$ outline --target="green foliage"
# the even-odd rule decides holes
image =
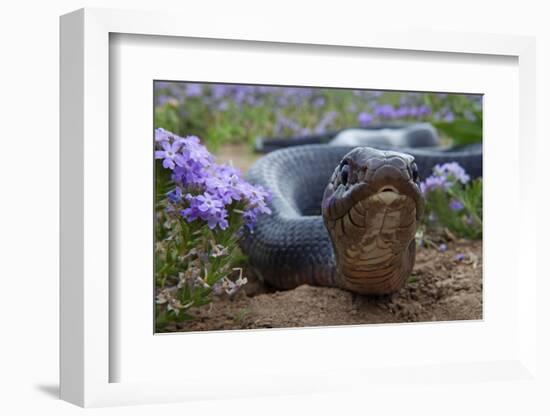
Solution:
[[[169,131],[180,131],[182,127],[181,116],[180,118],[179,108],[178,104],[176,100],[172,100],[162,106],[156,106],[154,113],[154,124],[156,127],[161,126]]]
[[[439,131],[447,136],[457,145],[466,145],[481,142],[482,138],[482,122],[481,115],[477,114],[473,120],[459,119],[449,122],[434,121],[433,124]]]
[[[424,226],[429,229],[445,227],[457,237],[473,239],[482,239],[482,179],[479,178],[464,185],[460,183],[455,183],[447,190],[442,188],[434,189],[427,193],[426,198],[426,210],[423,219]]]
[[[196,84],[174,83],[164,83],[155,89],[156,96],[164,99],[155,106],[155,125],[183,136],[190,134],[209,139],[205,143],[210,151],[216,152],[223,143],[245,143],[252,149],[256,137],[288,137],[327,132],[359,126],[359,114],[368,113],[373,117],[370,124],[402,122],[425,121],[432,123],[443,137],[455,144],[461,145],[482,141],[481,104],[479,97],[463,94],[413,93],[403,92],[348,90],[324,88],[280,88],[263,92],[254,87],[234,86],[245,91],[240,98],[231,93],[217,99],[213,91],[214,85],[202,84],[200,95],[186,96],[185,87]],[[385,106],[391,106],[393,114],[385,115],[377,112]],[[421,107],[428,111],[415,112],[405,111]],[[304,94],[303,90],[308,90],[310,95]]]
[[[238,245],[238,231],[243,225],[242,218],[238,213],[239,207],[235,204],[230,208],[229,227],[224,230],[218,228],[212,230],[199,221],[188,222],[178,213],[171,213],[168,207],[169,202],[164,198],[158,205],[156,223],[155,268],[156,308],[156,331],[162,331],[170,322],[182,322],[193,318],[192,309],[210,303],[214,293],[232,295],[240,285],[245,284],[246,280],[240,274],[236,281],[229,279],[236,275],[239,269],[235,269],[236,264],[243,261]]]
[[[166,195],[175,188],[170,176],[171,171],[162,167],[161,161],[157,160],[155,164],[156,173],[155,192],[155,248],[154,253],[156,304],[155,309],[155,323],[157,332],[162,332],[170,323],[181,323],[193,318],[193,309],[210,303],[214,294],[232,296],[247,281],[242,275],[242,265],[246,263],[246,258],[239,249],[238,242],[243,226],[243,218],[241,214],[244,207],[244,201],[234,201],[228,208],[228,227],[224,230],[218,227],[213,230],[199,220],[188,222],[175,209]]]

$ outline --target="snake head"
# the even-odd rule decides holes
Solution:
[[[333,245],[337,263],[343,282],[343,286],[360,293],[389,293],[401,287],[414,262],[414,253],[411,260],[411,245],[414,251],[414,240],[417,224],[423,212],[424,203],[419,185],[418,169],[413,157],[407,154],[393,151],[383,151],[367,147],[359,147],[346,154],[334,171],[323,195],[322,208],[322,215]]]
[[[350,210],[352,206],[365,200],[377,194],[380,199],[391,204],[395,199],[410,198],[414,203],[416,220],[422,215],[424,203],[420,189],[420,179],[417,166],[413,156],[395,151],[383,151],[367,147],[358,147],[346,154],[334,171],[324,192],[322,204],[323,217],[332,220],[342,217]]]

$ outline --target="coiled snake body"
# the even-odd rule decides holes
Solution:
[[[418,148],[391,150],[378,150],[368,147],[344,147],[321,145],[305,145],[275,151],[259,159],[249,171],[248,180],[269,189],[272,193],[271,214],[261,216],[253,232],[243,239],[242,245],[251,265],[263,280],[278,288],[289,289],[304,284],[338,287],[362,294],[385,294],[399,290],[409,277],[415,261],[415,234],[418,220],[422,214],[423,202],[419,187],[419,178],[428,176],[435,164],[456,161],[473,177],[481,176],[481,146],[446,151]]]

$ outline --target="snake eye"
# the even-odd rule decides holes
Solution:
[[[348,180],[349,176],[349,166],[346,162],[345,164],[341,165],[341,172],[340,174],[341,182],[344,186],[347,185]]]
[[[412,177],[413,181],[416,182],[419,178],[418,168],[415,162],[413,162],[410,167],[411,167]]]

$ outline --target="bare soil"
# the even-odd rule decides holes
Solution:
[[[246,143],[223,143],[216,154],[216,159],[217,163],[229,163],[243,172],[247,172],[252,164],[263,155],[252,152],[250,146]]]
[[[413,274],[405,287],[394,295],[380,296],[362,296],[338,289],[304,285],[292,290],[278,291],[264,284],[248,273],[249,284],[233,298],[217,298],[211,304],[195,310],[196,319],[167,329],[169,331],[202,331],[240,329],[295,327],[339,325],[460,320],[482,320],[482,241],[457,241],[449,242],[447,250],[441,251],[435,247],[417,249],[417,259]]]

